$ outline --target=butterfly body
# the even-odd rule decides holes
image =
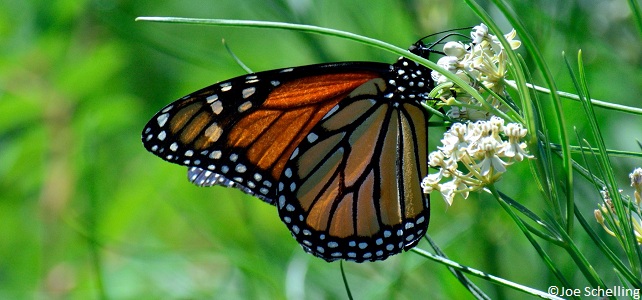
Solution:
[[[433,85],[429,69],[402,57],[396,63],[354,62],[313,65],[261,72],[237,77],[205,88],[184,97],[165,107],[150,120],[143,131],[143,143],[149,151],[170,162],[188,166],[188,179],[199,186],[221,185],[238,188],[277,207],[281,219],[305,250],[328,261],[344,259],[358,262],[380,260],[415,246],[426,231],[429,219],[429,201],[421,191],[420,180],[427,175],[427,122],[429,115],[421,105]],[[414,44],[410,50],[425,57],[421,45]]]

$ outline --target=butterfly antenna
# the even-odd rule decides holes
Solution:
[[[453,33],[453,32],[458,31],[469,30],[475,28],[472,26],[468,27],[466,27],[451,29],[438,32],[422,37],[420,40],[423,40],[427,38],[442,34],[449,33],[447,36],[455,35],[459,35],[457,33]]]
[[[459,28],[447,30],[442,31],[435,33],[422,37],[419,41],[422,41],[428,38],[438,35],[445,34],[445,35],[440,38],[436,41],[428,44],[426,47],[426,49],[432,52],[443,54],[441,52],[433,50],[433,47],[442,43],[447,39],[454,36],[458,36],[463,38],[464,39],[470,39],[470,37],[466,35],[456,32],[457,31],[469,30],[473,28],[474,27],[462,27],[464,28]]]

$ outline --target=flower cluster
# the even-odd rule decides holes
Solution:
[[[482,93],[487,89],[493,92],[486,97],[486,102],[500,111],[506,111],[507,107],[494,95],[506,96],[504,81],[507,71],[507,55],[497,37],[488,32],[488,28],[484,23],[474,27],[471,33],[472,41],[469,45],[458,41],[447,42],[443,47],[443,51],[446,55],[438,60],[437,64],[457,76]],[[437,95],[442,101],[441,105],[452,106],[447,115],[451,118],[459,120],[488,120],[491,115],[488,109],[482,107],[480,103],[462,89],[453,84],[447,77],[433,70],[432,78],[441,88]],[[512,49],[517,49],[522,43],[514,39],[517,33],[513,30],[505,36]]]
[[[633,231],[638,244],[642,244],[642,226],[640,205],[642,201],[642,168],[636,168],[629,175],[631,182],[631,186],[635,189],[634,193],[635,205],[629,206],[624,204],[624,207],[630,217],[631,224],[633,225]],[[607,233],[615,237],[622,234],[621,222],[617,215],[613,201],[607,190],[602,190],[601,193],[604,200],[604,204],[599,204],[599,209],[594,210],[594,214],[597,221]],[[610,229],[609,225],[617,231],[617,233]],[[622,193],[622,189],[617,192]]]
[[[494,116],[488,121],[469,122],[468,124],[456,123],[445,133],[441,141],[443,145],[429,155],[429,166],[439,169],[437,173],[431,174],[424,178],[421,184],[425,194],[435,190],[440,192],[447,203],[451,205],[456,194],[461,194],[464,198],[468,197],[469,192],[481,189],[486,185],[497,181],[506,170],[506,166],[511,164],[513,160],[521,161],[525,158],[533,158],[526,152],[526,144],[520,141],[527,134],[527,130],[518,123],[510,123],[504,126],[504,119]],[[460,167],[465,168],[466,172],[462,171]],[[452,180],[442,183],[445,179]]]

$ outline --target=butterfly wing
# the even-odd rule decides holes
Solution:
[[[278,187],[278,209],[281,218],[305,250],[328,261],[343,259],[360,262],[367,260],[383,260],[389,256],[414,247],[426,231],[429,219],[429,202],[420,187],[421,179],[427,175],[427,121],[430,115],[415,101],[400,101],[399,97],[390,97],[397,88],[380,78],[368,82],[358,88],[336,106],[314,127],[294,150],[286,165]]]
[[[276,195],[276,185],[293,150],[323,117],[344,98],[359,86],[389,71],[390,65],[371,62],[349,62],[333,64],[322,64],[268,71],[241,76],[209,86],[184,97],[166,106],[149,121],[143,131],[142,138],[145,148],[166,161],[190,167],[188,173],[190,181],[200,186],[219,185],[236,187],[273,205]]]
[[[305,250],[328,261],[343,259],[355,261],[381,260],[415,246],[426,231],[429,219],[429,201],[420,189],[420,181],[427,173],[427,122],[429,115],[420,105],[433,85],[428,69],[402,58],[393,65],[365,62],[314,65],[262,72],[238,77],[210,86],[184,97],[165,107],[150,120],[143,130],[143,143],[148,150],[167,161],[187,166],[190,181],[201,186],[220,185],[236,187],[271,204],[277,204],[280,217]],[[413,52],[426,50],[414,44]]]

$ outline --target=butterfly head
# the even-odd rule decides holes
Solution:
[[[410,46],[408,50],[412,53],[427,59],[429,58],[430,53],[437,53],[439,52],[433,49],[434,44],[427,45],[421,40],[419,40]]]

